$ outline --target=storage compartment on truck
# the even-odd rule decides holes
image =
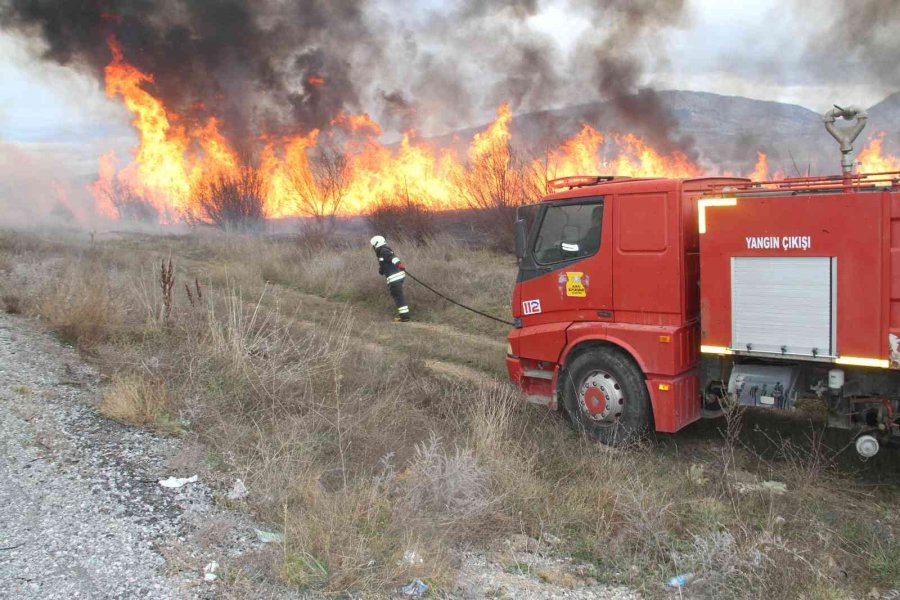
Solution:
[[[831,257],[732,257],[731,303],[732,307],[732,342],[735,348],[762,353],[802,356],[834,356],[835,300],[835,260]]]

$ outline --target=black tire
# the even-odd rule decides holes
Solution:
[[[575,357],[567,367],[564,374],[563,403],[575,427],[601,443],[612,446],[620,446],[633,441],[649,430],[652,420],[651,402],[643,374],[631,358],[618,349],[610,347],[599,347],[584,352]],[[591,414],[588,404],[597,412]],[[587,389],[586,393],[580,394],[579,390]]]

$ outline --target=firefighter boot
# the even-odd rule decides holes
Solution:
[[[394,316],[393,321],[396,322],[410,322],[410,316],[408,312],[404,312],[406,313],[398,313]]]

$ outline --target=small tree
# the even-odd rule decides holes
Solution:
[[[142,223],[155,224],[159,223],[160,216],[156,207],[146,198],[136,191],[133,187],[124,184],[120,184],[115,187],[122,187],[111,201],[122,219],[135,222]]]
[[[514,235],[516,207],[537,199],[541,195],[543,182],[534,161],[522,160],[507,141],[490,145],[471,158],[465,168],[458,175],[455,182],[461,196],[469,206],[481,213],[478,223],[492,231],[495,247],[511,250]]]
[[[244,233],[260,230],[265,218],[265,203],[263,182],[258,170],[251,167],[241,167],[235,174],[225,173],[219,174],[201,185],[197,192],[197,203],[207,220],[224,231]]]
[[[113,207],[120,219],[137,223],[158,224],[160,219],[159,211],[147,198],[131,185],[114,176],[107,187],[102,189],[102,194],[106,196],[109,206]]]
[[[288,175],[296,192],[298,208],[305,215],[313,218],[317,229],[322,232],[333,229],[335,218],[346,195],[350,182],[349,162],[346,155],[335,146],[326,146],[319,149],[307,165],[302,166]]]

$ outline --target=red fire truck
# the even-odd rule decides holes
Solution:
[[[825,115],[829,129],[842,143],[844,174],[832,177],[805,177],[766,182],[724,177],[676,179],[581,176],[552,181],[553,192],[536,205],[521,208],[517,228],[518,277],[513,296],[515,327],[508,336],[507,372],[531,402],[566,410],[575,424],[604,443],[616,444],[646,429],[673,433],[720,408],[720,402],[787,410],[812,401],[828,407],[830,423],[858,430],[857,451],[869,457],[900,432],[900,346],[900,173],[852,174],[851,143],[865,122],[865,114],[857,109],[838,109]],[[856,118],[854,132],[833,127],[835,117]]]

